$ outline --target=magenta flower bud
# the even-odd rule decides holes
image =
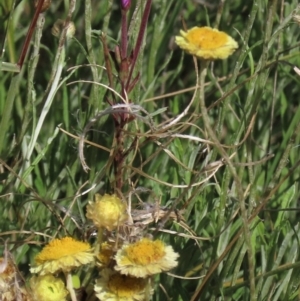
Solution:
[[[122,9],[127,10],[128,10],[131,4],[131,0],[121,0],[121,5]]]

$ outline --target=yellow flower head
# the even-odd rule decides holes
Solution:
[[[198,57],[206,60],[225,59],[230,55],[238,48],[238,44],[235,40],[224,32],[208,27],[194,27],[186,32],[182,30],[180,32],[181,36],[176,36],[175,40],[178,46],[189,53]]]
[[[30,269],[31,273],[40,273],[40,275],[50,274],[62,270],[68,272],[72,269],[91,262],[94,260],[92,250],[89,244],[79,241],[77,241],[70,237],[66,237],[61,239],[55,239],[48,244],[43,249],[35,258],[35,266]]]
[[[99,262],[97,262],[98,265],[102,267],[103,266],[108,266],[108,265],[111,261],[113,258],[114,253],[113,248],[113,246],[106,242],[105,242],[101,244],[100,249],[100,250],[97,256],[96,256]]]
[[[126,208],[126,204],[119,199],[116,195],[110,195],[106,194],[102,196],[96,193],[94,202],[89,202],[87,209],[87,215],[86,213],[87,218],[92,219],[95,226],[99,227],[103,227],[110,231],[116,228],[118,225],[122,225],[128,218]]]
[[[62,280],[54,277],[53,275],[49,274],[48,275],[40,276],[35,276],[30,279],[30,285],[34,299],[34,300],[39,301],[41,300],[46,301],[65,301],[68,294],[68,293]]]
[[[115,257],[117,265],[116,264],[115,269],[121,273],[126,275],[130,275],[136,277],[148,277],[146,276],[159,273],[163,271],[167,271],[177,266],[177,262],[176,260],[179,256],[177,252],[176,254],[171,246],[167,246],[160,240],[152,241],[148,239],[144,238],[137,242],[132,244],[124,245],[117,253]]]
[[[116,272],[109,269],[104,269],[101,273],[101,278],[97,280],[94,288],[96,295],[99,300],[120,301],[141,301],[146,299],[146,294],[147,280],[142,278],[136,278],[129,276],[122,275]]]

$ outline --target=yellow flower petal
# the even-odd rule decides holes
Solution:
[[[178,46],[189,53],[203,59],[209,60],[220,59],[225,59],[235,51],[238,47],[237,42],[231,37],[224,32],[208,27],[194,27],[186,32],[182,30],[180,32],[181,36],[176,36],[175,40]]]
[[[166,246],[161,240],[152,241],[148,239],[144,238],[143,239],[133,244],[124,245],[117,253],[115,257],[117,264],[115,267],[116,270],[123,274],[127,275],[131,275],[135,277],[144,277],[155,274],[165,271],[169,270],[177,266],[177,262],[176,259],[180,256],[172,250],[174,249],[170,246]]]
[[[136,278],[129,276],[122,275],[116,272],[109,269],[104,269],[101,273],[101,278],[97,280],[96,284],[94,288],[96,295],[99,300],[112,301],[141,301],[146,299],[147,287],[147,280],[142,278]],[[152,289],[150,293],[152,293]]]
[[[45,246],[43,250],[36,256],[35,261],[36,264],[30,269],[31,273],[39,273],[43,275],[50,273],[54,273],[60,270],[69,271],[74,268],[92,262],[94,258],[90,245],[81,241],[77,241],[70,237],[66,237],[61,239],[55,239]]]
[[[116,195],[110,195],[106,194],[102,196],[96,193],[94,202],[89,202],[87,209],[87,215],[86,213],[87,218],[92,219],[95,226],[99,227],[103,227],[110,231],[114,230],[118,226],[122,225],[128,218],[126,208],[126,204],[119,199]]]

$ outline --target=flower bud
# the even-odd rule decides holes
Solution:
[[[131,4],[131,0],[121,0],[121,5],[122,9],[127,10],[128,10]]]
[[[120,199],[115,195],[110,195],[106,194],[103,196],[96,194],[95,197],[95,201],[89,201],[89,204],[87,206],[87,212],[86,216],[93,221],[94,225],[98,227],[103,227],[110,231],[114,230],[118,225],[122,225],[128,219],[127,212],[126,204]]]
[[[67,291],[63,282],[61,279],[57,278],[50,274],[46,274],[48,275],[40,276],[35,276],[31,278],[30,283],[31,288],[33,293],[34,300],[55,301],[67,301],[66,296],[68,295],[68,291]]]

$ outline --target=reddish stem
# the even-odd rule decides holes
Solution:
[[[121,58],[122,60],[126,58],[127,56],[128,39],[127,34],[128,36],[127,23],[127,10],[121,9],[122,18],[121,25]]]
[[[116,191],[121,191],[123,185],[122,170],[124,162],[124,143],[123,130],[124,124],[122,121],[119,123],[115,122],[115,132],[116,146],[116,150],[114,156],[114,167],[115,175]]]
[[[24,42],[19,60],[17,64],[21,69],[23,64],[29,45],[32,37],[32,35],[34,30],[37,22],[38,17],[41,11],[42,7],[44,3],[44,0],[39,0],[38,4],[37,6],[32,20]]]
[[[144,36],[146,29],[149,16],[151,8],[152,2],[152,0],[147,0],[147,1],[143,15],[139,32],[134,50],[133,49],[133,54],[132,63],[130,67],[129,75],[127,79],[126,86],[126,92],[130,85],[131,79],[133,72],[137,59],[139,52],[141,48]]]

